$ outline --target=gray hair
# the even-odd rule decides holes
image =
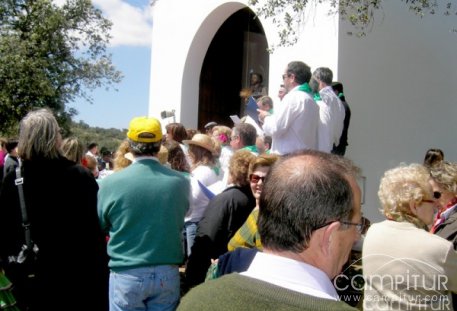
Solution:
[[[28,113],[21,121],[20,125],[19,144],[18,143],[19,155],[22,160],[32,160],[36,158],[41,158],[54,159],[60,157],[60,128],[52,112],[48,109],[42,108]]]
[[[287,66],[287,74],[293,74],[295,75],[295,79],[299,85],[309,81],[311,77],[311,71],[310,67],[306,64],[300,61],[292,61],[294,62],[290,62]]]
[[[325,67],[320,67],[316,69],[313,74],[316,79],[324,83],[328,86],[330,86],[332,83],[333,78],[333,74],[331,70],[329,68]]]
[[[160,151],[161,141],[157,142],[149,143],[136,142],[132,140],[128,139],[130,146],[131,152],[136,156],[149,156],[156,155]]]
[[[235,126],[232,131],[232,135],[238,135],[244,146],[248,146],[255,145],[256,142],[257,132],[254,126],[248,123],[240,123],[236,125]]]

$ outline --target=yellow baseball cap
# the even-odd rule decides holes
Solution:
[[[161,141],[162,137],[162,130],[160,122],[154,118],[142,117],[136,117],[131,120],[127,134],[127,137],[133,141],[143,143],[152,143]]]

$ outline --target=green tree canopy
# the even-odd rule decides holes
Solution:
[[[62,6],[58,6],[50,0],[0,0],[0,132],[5,132],[14,127],[29,110],[38,107],[49,107],[54,111],[61,124],[68,126],[68,122],[77,111],[66,107],[67,104],[77,97],[82,97],[92,103],[92,99],[88,91],[104,86],[108,88],[122,79],[122,74],[112,65],[111,56],[105,51],[110,38],[111,22],[102,16],[101,11],[95,8],[89,0],[68,0]]]
[[[305,8],[308,6],[313,6],[328,2],[331,8],[329,14],[339,13],[341,19],[349,22],[355,31],[349,33],[360,37],[365,36],[368,30],[372,28],[375,17],[375,12],[382,9],[383,0],[249,0],[249,4],[255,8],[257,15],[272,19],[272,21],[277,27],[280,41],[277,46],[290,46],[295,44],[298,39],[297,31],[306,19]],[[457,12],[454,4],[450,1],[422,0],[399,0],[405,3],[407,8],[415,14],[421,17],[427,14],[435,14],[440,11],[444,16],[456,16]]]

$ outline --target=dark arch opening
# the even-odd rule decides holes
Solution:
[[[242,118],[243,110],[240,92],[243,88],[249,87],[249,73],[256,72],[262,74],[264,85],[268,85],[269,59],[267,40],[262,26],[252,11],[247,7],[236,12],[226,20],[216,33],[207,51],[202,67],[200,78],[198,128],[202,130],[206,123],[213,121],[230,127],[234,126],[229,115],[237,115]]]

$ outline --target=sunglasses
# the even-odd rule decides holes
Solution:
[[[266,177],[267,176],[260,176],[256,174],[251,174],[249,177],[250,182],[254,183],[258,183],[261,179],[263,183],[264,182]]]
[[[441,196],[441,192],[435,191],[433,193],[433,197],[435,200],[440,198]],[[432,203],[436,203],[435,202],[434,200],[424,200],[426,199],[422,200],[422,202]]]

